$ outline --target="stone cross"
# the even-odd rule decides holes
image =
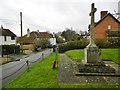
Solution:
[[[94,41],[94,28],[95,30],[94,21],[94,17],[95,19],[94,15],[97,10],[94,6],[94,3],[92,3],[91,6],[91,14],[90,12],[91,19],[90,32],[90,42],[88,46],[87,45],[85,49],[83,50],[85,50],[84,54],[85,52],[84,57],[85,55],[85,61],[84,59],[85,63],[90,63],[94,64],[100,62],[101,62],[101,56],[100,58],[101,54],[100,49],[97,47]]]
[[[94,7],[94,3],[92,3],[91,6],[91,12],[90,13],[91,19],[90,32],[90,46],[94,46],[92,47],[96,46],[94,40],[94,13],[98,10]]]

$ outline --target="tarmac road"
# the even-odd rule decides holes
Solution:
[[[40,60],[41,60],[45,57],[50,55],[53,51],[52,49],[47,49],[41,52],[31,54],[28,56],[20,59],[20,61],[16,61],[5,64],[0,66],[0,90],[2,87],[3,86],[5,85],[15,78],[21,74],[28,68],[27,65],[26,61],[28,61],[29,65],[29,67],[33,64]]]

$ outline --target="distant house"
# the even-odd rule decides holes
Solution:
[[[24,48],[22,49],[27,49],[31,50],[33,48],[33,44],[34,45],[40,40],[45,40],[45,39],[49,40],[51,45],[56,45],[56,38],[53,37],[53,34],[51,34],[47,32],[39,32],[39,29],[38,31],[34,31],[30,32],[29,28],[27,31],[27,34],[22,37],[18,38],[17,40],[17,44],[23,43]]]
[[[16,36],[13,32],[8,29],[4,29],[2,25],[0,29],[0,45],[8,44],[6,45],[15,44],[16,44]]]
[[[101,11],[101,19],[97,22],[95,22],[95,32],[94,33],[95,39],[102,39],[115,38],[120,37],[120,22],[111,14],[107,12],[109,11]],[[90,31],[90,27],[89,25],[89,29]]]

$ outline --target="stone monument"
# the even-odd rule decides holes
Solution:
[[[96,45],[94,41],[94,29],[95,31],[94,22],[94,17],[95,19],[94,14],[97,10],[94,6],[94,3],[92,3],[91,6],[91,10],[90,14],[91,18],[90,33],[90,42],[88,46],[84,49],[84,51],[85,55],[84,53],[85,60],[85,64],[88,63],[96,63],[101,62],[101,57],[100,59],[101,53],[100,49],[96,46]]]
[[[95,13],[97,9],[94,7],[94,3],[92,3],[91,6],[91,12],[90,14],[91,18],[90,33],[90,42],[86,48],[84,50],[85,55],[84,53],[85,60],[84,61],[79,63],[79,62],[76,63],[74,67],[74,70],[76,71],[74,71],[77,76],[82,75],[109,75],[112,74],[110,73],[115,74],[115,69],[113,68],[109,65],[107,65],[102,61],[101,56],[101,49],[100,51],[99,47],[96,46],[94,39],[94,29],[95,31],[94,22],[94,17],[95,19],[94,14]]]

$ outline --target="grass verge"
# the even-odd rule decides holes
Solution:
[[[56,55],[54,54],[53,54],[47,57],[43,60],[39,62],[38,63],[33,65],[30,69],[30,72],[27,72],[26,70],[26,72],[22,74],[18,77],[5,86],[3,87],[6,88],[116,88],[119,86],[115,84],[110,84],[112,85],[108,84],[58,84],[57,81],[58,71],[58,67],[57,67],[54,69],[52,69],[52,64],[55,59]],[[59,61],[59,59],[57,59],[58,63]],[[59,58],[59,54],[58,57]]]
[[[4,86],[4,88],[49,88],[56,87],[57,89],[58,85],[56,85],[57,83],[57,79],[58,67],[54,69],[52,69],[52,64],[55,59],[55,54],[51,54],[53,55],[47,57],[43,60],[39,62],[38,63],[33,65],[30,69],[30,72],[27,72],[27,71],[19,76],[19,77],[10,82],[8,85]]]
[[[101,49],[101,54],[102,60],[111,60],[118,64],[120,64],[120,61],[118,57],[119,55],[118,56],[119,53],[118,52],[120,49],[116,48],[117,49]],[[84,60],[84,50],[82,49],[77,49],[79,50],[74,50],[66,51],[65,54],[69,56],[72,60]]]

